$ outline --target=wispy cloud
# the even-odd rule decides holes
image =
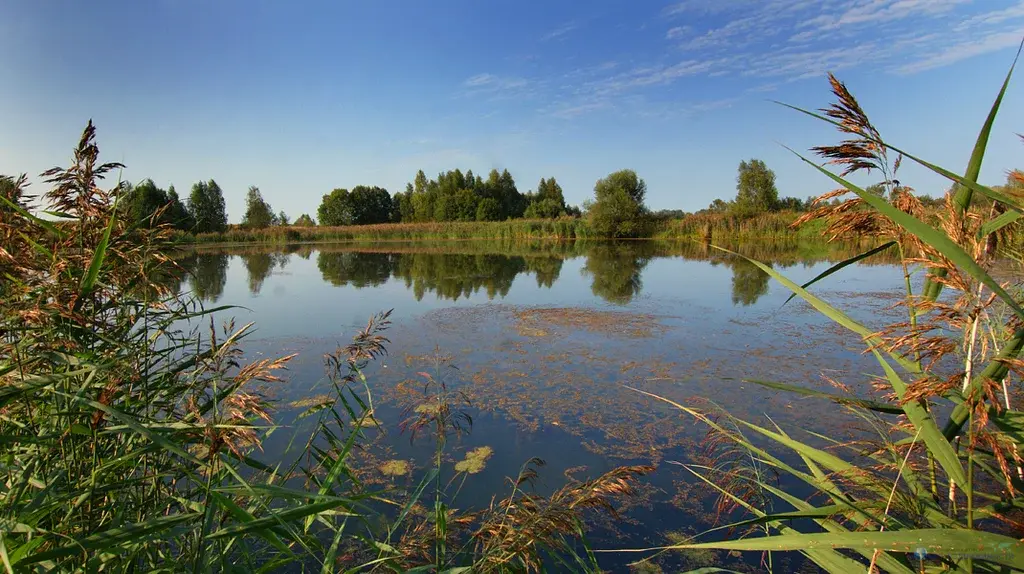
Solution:
[[[471,77],[463,82],[463,86],[467,88],[479,90],[492,90],[518,88],[524,86],[528,83],[526,79],[520,78],[501,77],[488,73],[482,73]]]
[[[845,69],[868,65],[893,73],[908,74],[946,65],[1013,45],[1009,38],[1024,35],[1016,21],[1024,19],[1024,0],[1018,0],[1014,6],[998,5],[992,0],[973,2],[969,0],[763,0],[755,2],[745,0],[717,1],[686,0],[671,4],[661,12],[671,21],[666,28],[666,39],[689,57],[703,60],[725,62],[706,72],[708,76],[734,73],[745,76],[776,77],[789,81]],[[686,28],[674,20],[686,18]]]
[[[533,82],[525,78],[516,76],[501,76],[489,73],[481,73],[468,78],[462,82],[459,95],[463,97],[479,97],[491,100],[498,100],[510,98],[522,98],[532,96],[536,87]]]
[[[578,28],[579,26],[575,21],[571,21],[560,26],[542,36],[540,39],[543,42],[554,40],[563,37]]]
[[[657,12],[644,33],[645,39],[662,45],[656,50],[629,50],[604,55],[608,61],[587,62],[572,69],[551,72],[546,61],[516,68],[533,72],[529,77],[483,73],[466,79],[460,87],[461,93],[495,99],[504,98],[531,99],[542,116],[570,120],[597,113],[665,119],[712,113],[738,103],[733,96],[694,102],[695,94],[754,97],[758,93],[776,90],[788,83],[844,70],[865,69],[903,75],[922,72],[1014,46],[1024,35],[1024,0],[930,0],[676,0]],[[571,21],[543,35],[544,41],[562,37],[578,27]],[[744,82],[748,85],[735,89],[735,82]]]
[[[574,105],[558,107],[550,110],[550,115],[557,118],[564,119],[571,119],[593,112],[610,108],[611,106],[608,101],[595,101],[593,102],[587,102]]]
[[[666,33],[666,38],[670,40],[681,38],[687,35],[692,31],[692,27],[688,26],[676,26],[669,29]]]
[[[1020,30],[984,36],[976,40],[967,40],[951,46],[932,56],[899,67],[895,71],[901,74],[910,74],[941,67],[955,63],[972,57],[1006,48],[1017,46],[1024,35],[1024,27]]]

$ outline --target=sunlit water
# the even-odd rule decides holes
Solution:
[[[809,428],[838,436],[845,432],[835,406],[766,389],[744,379],[777,381],[830,390],[826,377],[863,391],[872,366],[858,338],[831,324],[798,298],[784,305],[790,293],[750,263],[698,245],[642,242],[580,245],[546,244],[532,248],[476,242],[457,243],[293,246],[286,249],[243,248],[199,251],[182,260],[192,275],[181,285],[206,303],[239,307],[217,313],[217,321],[256,322],[256,331],[243,345],[250,358],[298,353],[283,382],[270,390],[278,402],[277,421],[290,424],[296,410],[291,403],[326,391],[322,356],[349,341],[376,312],[392,309],[389,355],[368,370],[378,420],[385,432],[359,460],[369,480],[413,485],[418,475],[397,479],[380,476],[375,469],[386,459],[409,460],[420,470],[431,463],[432,438],[402,434],[403,408],[413,401],[427,374],[464,393],[473,422],[471,433],[451,440],[447,474],[468,449],[489,445],[495,453],[481,472],[468,478],[455,506],[483,506],[508,494],[508,482],[532,456],[546,461],[536,488],[546,493],[565,485],[567,470],[577,478],[591,477],[622,464],[654,464],[658,470],[643,479],[640,495],[625,506],[621,521],[596,520],[591,543],[596,548],[638,548],[667,544],[667,532],[698,533],[714,523],[713,500],[681,464],[697,462],[707,428],[672,407],[629,388],[640,389],[692,406],[706,399],[744,418],[766,423],[767,417],[793,433]],[[903,283],[902,271],[894,265],[853,265],[816,285],[812,291],[874,327],[893,318],[891,306]],[[847,254],[820,248],[771,248],[762,245],[741,247],[798,283],[807,282]],[[277,433],[264,445],[263,460],[277,463],[294,427]],[[667,570],[701,565],[701,556],[673,556],[664,561]],[[636,557],[610,554],[601,559],[615,570]]]

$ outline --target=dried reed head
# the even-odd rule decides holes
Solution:
[[[474,571],[488,572],[505,571],[509,568],[530,572],[539,572],[543,568],[543,549],[567,550],[565,538],[579,534],[582,529],[581,517],[584,511],[595,510],[616,514],[613,502],[619,498],[634,495],[636,479],[655,470],[650,466],[625,466],[614,469],[592,480],[571,482],[547,498],[523,491],[522,486],[530,483],[537,477],[537,468],[544,463],[538,459],[530,459],[514,482],[515,486],[513,495],[492,505],[483,522],[473,535],[477,545],[477,553],[481,558],[474,566]]]

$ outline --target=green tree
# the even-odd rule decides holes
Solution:
[[[353,224],[359,225],[383,223],[390,222],[392,215],[392,199],[390,193],[385,189],[376,186],[372,187],[359,185],[353,188],[349,195],[349,201],[351,208]]]
[[[207,182],[200,181],[193,185],[188,202],[188,210],[194,222],[194,229],[195,233],[219,232],[225,230],[227,226],[227,214],[223,194],[217,183],[212,179]]]
[[[392,199],[392,222],[411,222],[415,220],[415,216],[412,199],[414,192],[413,184],[408,183],[405,192],[400,192],[395,194]]]
[[[864,188],[865,191],[884,198],[888,195],[885,184],[881,183],[877,183],[868,186]]]
[[[488,197],[480,199],[477,205],[476,220],[479,221],[497,221],[501,219],[501,206],[496,199]]]
[[[620,170],[600,180],[595,184],[595,201],[589,206],[588,213],[593,230],[600,236],[616,238],[639,237],[646,231],[648,215],[648,211],[644,203],[646,192],[646,183],[632,170]]]
[[[738,167],[737,186],[737,195],[733,205],[739,215],[754,215],[778,209],[779,197],[775,182],[775,175],[762,160],[752,159],[748,161],[742,161]]]
[[[556,218],[566,213],[566,207],[562,189],[554,178],[546,179],[542,178],[539,182],[536,195],[526,194],[530,199],[523,216],[527,218]]]
[[[477,215],[479,198],[473,190],[464,188],[457,191],[454,197],[455,213],[455,219],[459,221],[474,221]]]
[[[353,213],[348,190],[341,188],[336,188],[329,194],[323,196],[322,201],[318,209],[318,218],[320,225],[327,226],[334,226],[351,225],[353,221]]]
[[[275,224],[275,215],[270,205],[264,200],[258,187],[254,186],[250,186],[247,193],[246,200],[246,211],[242,220],[242,226],[251,229],[262,229]]]
[[[316,223],[310,215],[303,213],[294,222],[293,226],[298,227],[312,227],[316,225]]]
[[[505,218],[518,218],[522,217],[526,208],[526,204],[524,196],[517,189],[514,179],[508,170],[504,169],[499,178],[500,201],[503,205],[505,212]]]
[[[153,227],[169,222],[165,220],[166,210],[170,201],[167,192],[156,185],[152,179],[147,179],[134,186],[125,184],[122,189],[122,195],[119,199],[121,213],[125,215],[131,223],[147,227]]]
[[[276,215],[275,224],[281,226],[289,226],[290,222],[289,216],[282,210]]]
[[[176,228],[182,230],[191,230],[194,226],[194,221],[189,211],[180,199],[173,185],[170,185],[167,191],[169,206],[167,212],[167,220]]]

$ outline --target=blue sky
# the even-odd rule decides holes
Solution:
[[[735,193],[736,168],[741,159],[763,158],[775,172],[781,194],[803,197],[831,189],[829,182],[783,149],[780,143],[801,150],[840,139],[830,127],[769,102],[774,99],[812,108],[830,103],[825,71],[833,71],[849,85],[886,139],[941,165],[962,171],[979,128],[1024,33],[1024,0],[591,0],[393,0],[287,2],[263,0],[36,1],[0,0],[0,173],[38,173],[54,165],[65,165],[85,121],[95,119],[103,158],[126,163],[125,178],[134,181],[149,177],[184,194],[195,180],[214,178],[224,188],[231,222],[240,219],[246,187],[257,184],[270,204],[291,214],[314,213],[322,195],[334,188],[366,184],[401,190],[419,168],[431,175],[446,169],[509,169],[525,193],[542,177],[556,176],[572,204],[590,197],[595,179],[620,168],[635,168],[648,182],[650,207],[695,210]],[[992,139],[982,180],[1000,184],[1007,169],[1024,166],[1024,146],[1015,134],[1024,132],[1023,77],[1012,84]],[[900,180],[922,192],[941,195],[945,182],[905,163]]]

